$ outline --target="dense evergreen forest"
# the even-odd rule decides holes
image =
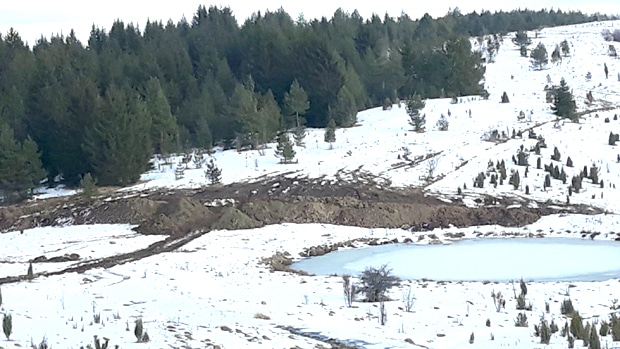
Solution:
[[[66,182],[77,183],[84,174],[91,173],[101,185],[125,185],[135,182],[147,167],[152,153],[164,154],[194,148],[209,148],[214,145],[259,147],[274,138],[279,130],[303,127],[323,127],[332,119],[340,128],[354,125],[356,111],[416,94],[424,98],[485,93],[482,81],[485,69],[481,53],[472,49],[469,38],[495,34],[495,39],[508,32],[606,19],[575,12],[522,10],[507,12],[462,14],[456,10],[437,20],[428,15],[415,20],[404,14],[397,18],[374,16],[365,20],[356,12],[336,11],[331,19],[295,20],[282,10],[256,14],[239,25],[229,8],[199,6],[191,21],[148,22],[143,29],[117,20],[109,30],[93,26],[88,43],[80,43],[73,34],[39,39],[32,48],[25,45],[16,31],[12,30],[0,37],[0,195],[7,198],[26,192],[45,178],[62,178]]]

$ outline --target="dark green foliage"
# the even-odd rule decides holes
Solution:
[[[594,185],[599,183],[598,172],[599,174],[599,168],[594,165],[592,165],[592,166],[590,169],[589,177]]]
[[[570,332],[575,338],[580,339],[586,339],[589,335],[589,333],[586,333],[583,324],[582,319],[578,312],[573,312],[572,316],[571,317],[570,328]]]
[[[609,322],[605,320],[602,320],[601,323],[599,331],[600,336],[603,337],[607,336],[609,334],[610,328]]]
[[[218,168],[216,164],[215,163],[213,158],[209,158],[211,159],[207,162],[205,172],[205,176],[208,180],[210,184],[217,184],[221,183],[221,180],[222,170]]]
[[[447,131],[449,127],[449,122],[445,116],[445,115],[442,114],[438,120],[436,125],[438,130],[441,131]]]
[[[280,163],[288,164],[293,162],[296,153],[294,149],[293,150],[293,145],[288,135],[284,131],[278,135],[277,139],[277,143],[275,153],[276,157],[280,158]]]
[[[3,332],[8,340],[10,337],[12,333],[12,315],[10,314],[5,313],[3,317],[2,325],[3,329]]]
[[[544,188],[551,187],[551,178],[549,174],[547,174],[544,179]]]
[[[141,318],[139,318],[135,320],[134,335],[136,336],[137,340],[137,342],[141,342],[144,332],[143,326],[143,322]]]
[[[570,47],[567,41],[568,40],[563,40],[560,45],[562,53],[565,57],[569,55],[570,53]]]
[[[517,155],[517,165],[522,166],[528,166],[528,154],[523,151],[519,151]]]
[[[294,116],[294,119],[286,118],[284,124],[288,128],[293,126],[297,128],[305,124],[305,119],[302,117],[310,107],[310,103],[308,99],[308,96],[304,89],[300,86],[298,81],[295,79],[291,85],[288,92],[284,94],[284,110],[286,111],[286,115]]]
[[[526,47],[530,45],[531,44],[531,40],[528,35],[526,31],[520,30],[515,33],[515,37],[511,39],[513,43],[518,46],[521,47],[525,46]]]
[[[517,297],[516,301],[517,301],[516,309],[519,310],[526,310],[531,311],[532,309],[532,305],[531,303],[527,304],[526,303],[525,295],[521,294],[520,293]]]
[[[336,126],[334,120],[330,120],[325,130],[324,137],[324,141],[330,144],[330,150],[332,147],[332,143],[336,141],[336,137],[335,132]]]
[[[550,342],[552,332],[547,322],[544,318],[541,318],[540,323],[538,330],[540,338],[540,343],[543,344],[549,344]]]
[[[612,339],[614,341],[620,341],[620,320],[615,313],[612,313],[611,316],[611,322],[610,320]]]
[[[139,179],[140,174],[147,169],[152,150],[149,134],[152,126],[151,120],[146,109],[145,103],[140,100],[136,93],[121,88],[111,87],[107,92],[100,111],[91,127],[87,131],[87,136],[83,146],[87,153],[92,167],[92,173],[100,185],[126,185],[134,183]]]
[[[601,349],[599,334],[597,330],[596,331],[596,326],[594,323],[591,327],[589,335],[589,348],[592,349]]]
[[[410,117],[409,124],[414,127],[414,131],[419,132],[423,132],[425,123],[425,115],[420,115],[420,111],[425,107],[425,103],[417,93],[410,98],[408,100],[406,104],[406,109],[407,113]]]
[[[565,118],[569,119],[573,121],[577,121],[577,117],[575,115],[576,108],[576,104],[574,98],[566,81],[562,78],[559,86],[555,86],[552,88],[553,94],[553,104],[551,108],[555,115],[556,115],[560,118]]]
[[[519,50],[520,52],[521,57],[527,57],[527,55],[528,51],[527,46],[523,45],[524,46],[521,46]]]
[[[184,148],[210,148],[214,143],[230,147],[238,134],[255,148],[273,140],[280,128],[306,124],[310,127],[325,127],[331,116],[338,126],[352,126],[357,109],[380,105],[385,99],[418,94],[423,99],[443,96],[488,95],[482,84],[485,69],[479,50],[473,50],[468,37],[519,31],[516,42],[525,47],[530,42],[524,31],[548,26],[580,23],[608,18],[573,12],[520,10],[463,14],[455,12],[437,19],[427,15],[416,21],[407,16],[363,19],[356,13],[337,11],[331,19],[312,19],[297,22],[282,10],[266,12],[248,19],[234,17],[230,8],[200,6],[190,21],[149,22],[142,28],[116,20],[109,30],[93,26],[87,43],[81,44],[73,34],[43,38],[29,49],[13,30],[0,40],[0,121],[13,128],[15,141],[24,147],[29,135],[40,152],[40,160],[50,179],[60,175],[61,180],[76,184],[88,172],[102,185],[133,183],[146,168],[150,154],[175,152]],[[486,44],[489,54],[496,53],[501,40],[496,36]],[[13,166],[0,165],[0,172],[9,172]]]
[[[146,83],[144,95],[144,99],[146,106],[146,111],[151,118],[151,124],[150,137],[152,141],[153,152],[159,154],[169,154],[178,150],[179,141],[177,138],[179,135],[179,131],[176,118],[172,114],[168,100],[157,78],[150,78]],[[204,122],[207,120],[197,120]]]
[[[563,168],[562,168],[560,172],[559,179],[561,180],[563,184],[566,184],[567,178],[567,176]]]
[[[360,275],[361,286],[360,291],[364,293],[368,302],[375,302],[385,300],[385,292],[390,288],[396,285],[401,280],[397,277],[391,274],[391,269],[387,269],[387,265],[382,265],[380,268],[368,267]]]
[[[305,147],[304,139],[307,134],[307,132],[305,126],[301,125],[302,126],[295,127],[293,131],[293,136],[295,143],[296,146],[301,147]]]
[[[559,330],[558,326],[557,325],[554,320],[553,318],[550,324],[549,323],[549,328],[552,334],[558,332]]]
[[[512,184],[515,190],[516,190],[519,188],[520,182],[520,176],[518,171],[515,171],[511,177],[510,183]]]
[[[527,286],[523,279],[521,277],[520,282],[520,286],[521,294],[524,296],[528,295],[527,294]]]
[[[537,169],[541,169],[541,164],[542,166],[541,162],[541,158],[539,156],[537,159],[537,163],[536,167]]]
[[[36,187],[46,174],[42,167],[36,145],[32,139],[28,138],[21,144],[15,140],[13,131],[7,124],[0,121],[0,197],[4,197],[0,201],[8,201],[8,202],[26,197],[28,191]]]
[[[575,310],[573,306],[572,301],[569,297],[568,299],[564,299],[561,304],[561,308],[560,308],[562,316],[563,315],[571,315]]]
[[[519,313],[517,316],[516,320],[515,318],[515,326],[518,327],[528,327],[527,315],[524,313]]]
[[[508,96],[506,92],[504,91],[501,97],[501,103],[509,103],[510,101]]]
[[[573,176],[571,181],[571,185],[572,189],[575,193],[579,193],[582,187],[582,177],[580,176]]]
[[[611,131],[608,140],[608,144],[611,145],[615,145],[617,141],[620,141],[620,134],[615,134],[612,132]]]
[[[570,159],[570,155],[567,159],[567,161],[566,166],[569,167],[573,167],[573,162],[571,158]]]
[[[98,190],[96,185],[96,181],[93,178],[90,173],[86,173],[80,181],[80,182],[79,186],[82,191],[81,193],[84,197],[89,198],[97,194]]]
[[[29,263],[29,268],[28,266],[26,277],[28,280],[32,280],[34,279],[33,268],[32,263]]]
[[[554,147],[554,153],[551,157],[551,159],[556,161],[560,161],[561,157],[561,153],[559,151],[557,147]]]
[[[485,174],[482,172],[480,172],[474,180],[474,188],[483,188],[484,186],[484,181],[486,178]]]
[[[473,344],[475,339],[474,333],[472,332],[469,339],[469,344]]]
[[[537,70],[541,70],[545,67],[548,62],[548,54],[545,45],[541,43],[539,43],[536,47],[536,48],[532,50],[530,55],[531,61],[532,66]]]

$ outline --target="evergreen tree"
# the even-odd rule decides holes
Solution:
[[[178,150],[178,140],[177,138],[179,133],[176,119],[172,114],[167,99],[161,86],[157,78],[152,77],[146,83],[144,95],[144,99],[146,107],[146,111],[152,120],[150,133],[150,137],[153,143],[153,152],[160,154],[168,154]]]
[[[567,40],[563,40],[560,44],[561,50],[564,57],[567,57],[570,53],[570,48],[568,43]]]
[[[357,120],[356,116],[357,112],[357,109],[353,95],[349,92],[345,85],[343,86],[338,93],[336,101],[329,107],[328,112],[328,117],[332,120],[338,125],[342,127],[350,127],[354,125]]]
[[[561,54],[560,51],[561,51],[560,46],[556,45],[556,46],[551,56],[551,62],[554,63],[561,62],[562,60]]]
[[[280,163],[287,164],[292,163],[296,153],[294,149],[293,150],[293,145],[289,137],[285,132],[281,132],[277,138],[277,144],[275,152],[276,157],[280,158]]]
[[[305,145],[304,140],[307,134],[306,128],[302,125],[303,126],[296,127],[294,130],[293,137],[295,141],[295,145],[299,147],[305,147]]]
[[[562,78],[559,86],[554,86],[553,89],[553,104],[551,108],[555,115],[561,118],[566,118],[576,122],[577,119],[575,115],[576,108],[576,104],[572,94],[569,87],[564,79]]]
[[[545,46],[541,41],[536,47],[536,48],[531,51],[531,56],[530,54],[531,62],[532,66],[537,70],[541,70],[545,67],[548,62],[548,54]]]
[[[423,132],[425,123],[425,115],[420,115],[420,111],[425,107],[425,102],[421,98],[419,94],[414,95],[408,99],[406,106],[406,111],[410,118],[409,124],[414,127],[415,132]]]
[[[205,174],[205,176],[211,185],[221,183],[222,170],[218,168],[216,164],[215,163],[213,158],[210,158],[206,165]]]
[[[258,105],[257,103],[258,111],[258,137],[259,143],[262,147],[267,143],[273,140],[280,128],[281,118],[282,118],[280,109],[271,90],[268,90],[265,94],[258,97]]]
[[[261,127],[260,122],[259,124],[258,101],[254,92],[254,83],[251,76],[245,84],[237,84],[232,95],[230,103],[230,114],[236,116],[240,123],[242,131],[246,137],[250,140],[254,148],[258,148],[258,140]]]
[[[27,138],[22,144],[15,140],[13,130],[6,123],[0,122],[0,196],[6,201],[18,200],[24,198],[29,190],[37,187],[46,174],[42,167],[36,143],[31,138]]]
[[[526,46],[524,47],[526,47],[530,45],[532,43],[526,31],[521,30],[516,33],[514,38],[512,38],[512,42],[516,45],[520,47]]]
[[[152,125],[144,103],[134,91],[124,89],[111,86],[108,90],[102,104],[101,110],[98,114],[92,127],[88,130],[84,147],[89,156],[94,178],[102,185],[127,185],[135,183],[139,178],[140,174],[147,169],[152,152],[151,140],[149,136]]]
[[[329,121],[325,130],[324,137],[324,141],[328,143],[329,143],[329,148],[332,149],[333,145],[332,145],[336,140],[336,136],[335,132],[336,126],[334,120],[329,120]]]
[[[287,112],[287,114],[295,117],[293,121],[287,119],[284,123],[286,128],[293,127],[297,128],[301,126],[305,125],[305,119],[302,117],[310,107],[308,96],[303,88],[299,84],[296,78],[291,85],[288,93],[285,93],[284,98],[284,108]]]
[[[438,130],[443,131],[447,131],[449,127],[449,122],[445,116],[446,115],[441,114],[440,118],[438,120],[436,125]]]
[[[91,198],[92,196],[96,195],[98,191],[96,186],[96,182],[90,173],[86,173],[81,180],[79,186],[82,191],[82,195],[87,198]]]

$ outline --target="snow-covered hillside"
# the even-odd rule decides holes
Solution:
[[[617,160],[620,150],[608,144],[609,132],[620,133],[620,120],[614,120],[620,100],[620,60],[608,56],[610,42],[605,42],[600,32],[620,26],[620,22],[604,22],[544,29],[537,34],[531,32],[532,48],[542,41],[549,53],[565,39],[569,42],[571,54],[559,64],[548,63],[546,70],[532,70],[529,58],[520,57],[518,47],[511,42],[511,34],[505,38],[494,63],[487,64],[485,85],[491,96],[487,101],[478,96],[461,97],[458,104],[452,104],[450,99],[427,100],[423,112],[427,116],[426,133],[412,132],[404,106],[387,111],[377,108],[358,113],[358,127],[336,130],[336,141],[332,150],[323,140],[324,130],[311,129],[305,141],[306,148],[296,147],[298,164],[282,165],[274,155],[275,143],[261,155],[258,151],[220,151],[214,154],[217,165],[223,172],[223,183],[231,183],[276,174],[294,172],[291,176],[324,177],[333,180],[338,179],[368,181],[372,178],[377,184],[401,187],[424,185],[430,193],[455,194],[458,187],[467,187],[464,194],[487,193],[499,196],[525,196],[525,187],[529,186],[529,199],[565,202],[569,190],[559,180],[552,180],[551,187],[543,190],[545,171],[536,169],[537,155],[530,154],[528,176],[524,176],[525,167],[514,166],[512,159],[522,145],[527,152],[536,144],[536,139],[528,139],[529,129],[544,137],[548,148],[541,149],[542,165],[549,164],[555,146],[561,152],[561,159],[553,165],[563,166],[569,180],[586,166],[590,168],[593,164],[600,168],[599,176],[606,188],[584,182],[584,189],[571,197],[571,203],[585,203],[605,208],[612,212],[620,212],[620,203],[614,199],[620,192],[620,164]],[[566,121],[557,122],[546,100],[545,85],[558,84],[563,77],[573,91],[580,112],[606,109],[585,114],[577,124]],[[183,179],[175,180],[174,167],[166,167],[144,174],[142,183],[125,190],[139,190],[164,187],[199,187],[207,184],[203,169],[193,169],[191,164]],[[507,182],[493,189],[487,182],[484,189],[473,189],[473,181],[479,172],[485,172],[489,161],[505,161],[508,174],[513,169],[520,171],[521,185],[517,191]],[[503,142],[485,142],[480,140],[493,130],[512,136],[513,131],[523,131],[523,136]],[[449,120],[449,131],[439,131],[435,124],[442,114]],[[426,180],[430,166],[436,167],[433,175],[437,181],[429,186]],[[591,90],[595,103],[586,107],[586,95]],[[499,99],[504,91],[510,97],[510,103],[502,104]],[[573,160],[574,168],[565,167],[568,155]],[[604,64],[609,67],[609,79],[605,79]],[[522,110],[526,117],[520,122],[517,117]],[[619,188],[609,188],[617,183]]]
[[[278,252],[289,252],[296,260],[305,247],[369,237],[402,240],[415,236],[406,230],[357,228],[316,224],[284,224],[243,231],[217,231],[204,235],[172,253],[164,253],[123,265],[3,285],[0,312],[13,314],[12,340],[0,340],[0,348],[26,347],[46,337],[52,348],[74,348],[91,343],[93,336],[106,337],[121,348],[320,348],[326,346],[307,336],[317,334],[364,348],[565,348],[568,342],[557,333],[552,335],[550,345],[542,345],[532,329],[542,316],[562,327],[568,318],[560,313],[560,303],[568,297],[588,323],[606,320],[620,293],[619,280],[600,282],[575,282],[529,283],[527,298],[533,305],[527,328],[515,327],[516,310],[511,283],[406,281],[388,294],[395,301],[387,302],[387,325],[378,324],[379,304],[356,302],[352,308],[345,307],[341,277],[307,276],[271,271],[260,261]],[[545,138],[548,148],[541,149],[542,164],[550,164],[554,146],[562,153],[558,166],[563,166],[569,179],[585,166],[597,165],[605,185],[603,189],[584,178],[584,189],[570,198],[571,203],[586,203],[620,214],[620,166],[617,147],[608,145],[608,132],[620,133],[620,120],[613,120],[620,102],[620,62],[607,55],[609,43],[602,40],[601,30],[620,26],[620,21],[544,29],[532,43],[544,42],[549,52],[565,38],[571,45],[571,56],[543,71],[533,71],[507,36],[494,64],[488,64],[485,84],[492,97],[486,101],[477,96],[463,97],[455,105],[448,99],[426,101],[427,132],[412,133],[404,107],[382,112],[381,108],[360,112],[357,127],[337,130],[333,150],[323,140],[323,130],[310,130],[305,148],[296,148],[298,163],[283,166],[273,154],[273,143],[262,157],[258,152],[218,151],[213,155],[226,184],[281,173],[332,180],[363,181],[393,187],[425,186],[427,193],[453,200],[460,186],[466,202],[481,194],[566,202],[567,186],[556,180],[543,191],[544,171],[536,169],[536,154],[530,154],[528,175],[511,161],[522,145],[528,151],[536,142],[526,136],[501,142],[480,141],[491,130],[509,133],[532,128]],[[36,229],[0,234],[0,277],[25,273],[30,259],[43,254],[60,255],[75,253],[86,259],[113,255],[158,241],[158,237],[135,236],[128,226],[86,226]],[[429,231],[444,242],[458,232],[469,238],[489,233],[581,237],[580,230],[603,233],[596,239],[613,240],[620,229],[617,214],[595,216],[553,215],[527,227],[511,229],[493,226]],[[548,75],[554,85],[564,77],[576,96],[579,111],[606,108],[583,116],[578,123],[557,122],[544,98]],[[165,187],[180,188],[207,186],[203,170],[190,167],[181,180],[175,180],[174,167],[143,174],[142,182],[126,191]],[[508,173],[512,168],[520,172],[521,183],[518,190],[507,184],[473,189],[473,177],[486,170],[488,161],[505,161]],[[552,250],[540,267],[553,269],[570,257]],[[141,317],[151,342],[135,343],[134,321]],[[402,299],[410,287],[416,299],[412,312],[404,312]],[[501,292],[507,301],[506,308],[497,312],[490,294]],[[450,122],[449,131],[438,131],[434,124],[443,113]],[[603,338],[601,347],[620,347],[608,336]],[[595,104],[585,107],[585,95],[592,90]],[[433,181],[427,181],[430,165],[436,165]],[[506,91],[511,103],[500,104],[500,95]],[[565,167],[568,155],[574,161],[574,168]],[[604,77],[603,64],[609,67],[610,79]],[[527,116],[523,121],[516,120],[520,110]],[[475,333],[475,341],[469,345],[470,334]],[[459,263],[457,256],[445,263]]]

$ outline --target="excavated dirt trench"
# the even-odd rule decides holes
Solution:
[[[469,208],[457,203],[446,203],[436,198],[425,196],[419,189],[395,190],[381,189],[375,185],[353,184],[345,182],[330,183],[317,179],[279,177],[255,182],[203,188],[199,190],[162,190],[138,193],[117,193],[110,197],[87,199],[76,197],[59,198],[0,208],[0,230],[5,231],[26,229],[32,227],[71,224],[124,223],[139,225],[135,230],[143,234],[161,234],[167,236],[165,240],[153,244],[141,250],[78,264],[64,270],[44,275],[52,275],[70,272],[82,272],[93,268],[108,267],[137,260],[159,253],[172,251],[208,232],[217,229],[245,229],[286,222],[291,223],[326,223],[367,227],[404,228],[417,231],[450,226],[465,227],[474,225],[495,224],[506,226],[520,226],[532,223],[545,214],[568,212],[596,214],[601,211],[588,207],[568,206],[558,210],[557,204],[553,209],[539,202],[536,208],[506,208],[513,203],[495,199],[493,207]],[[0,278],[0,284],[24,280],[23,276]]]

